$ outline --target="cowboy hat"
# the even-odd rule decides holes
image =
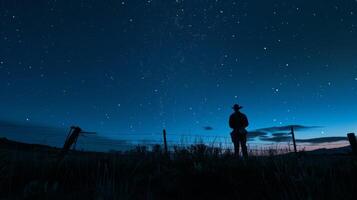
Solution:
[[[239,110],[243,108],[243,107],[238,104],[234,104],[232,108],[234,109],[238,109]]]

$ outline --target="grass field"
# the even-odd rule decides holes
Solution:
[[[105,153],[71,152],[63,161],[58,162],[58,149],[28,148],[10,148],[6,146],[0,148],[0,199],[240,199],[244,198],[251,199],[355,199],[355,191],[357,191],[357,158],[347,155],[310,155],[306,153],[281,155],[259,156],[251,157],[247,160],[238,159],[229,152],[224,152],[217,148],[212,148],[202,145],[195,145],[184,149],[178,147],[167,157],[158,146],[149,152],[142,146],[132,151],[123,153]]]

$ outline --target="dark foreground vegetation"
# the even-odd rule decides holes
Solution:
[[[356,199],[355,192],[357,188],[357,159],[348,155],[309,155],[305,153],[297,155],[292,154],[260,157],[251,157],[247,160],[236,159],[230,152],[223,152],[218,149],[210,148],[203,145],[198,145],[183,149],[176,148],[168,158],[158,146],[149,152],[142,146],[130,152],[122,153],[96,153],[72,152],[62,161],[58,162],[58,150],[39,146],[20,146],[8,144],[0,146],[0,199],[243,199]]]

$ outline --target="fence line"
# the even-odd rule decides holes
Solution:
[[[89,135],[84,138],[79,139],[78,142],[81,145],[91,145],[95,144],[102,145],[114,145],[120,147],[120,146],[139,145],[152,145],[163,144],[163,139],[161,134],[155,133],[138,133],[134,134],[131,133],[127,134],[118,134],[116,135],[112,134],[104,136],[96,137],[94,141],[89,140],[85,138],[95,138],[91,135]],[[168,138],[168,142],[171,146],[176,145],[186,145],[186,146],[204,143],[205,144],[217,146],[227,146],[232,147],[231,136],[213,135],[200,135],[178,134],[170,134],[170,132],[167,136]],[[247,144],[251,147],[267,148],[268,147],[277,147],[292,148],[291,141],[277,142],[250,142],[248,137]],[[42,140],[58,139],[62,138],[64,140],[66,137],[66,133],[63,133],[63,135],[58,135],[58,133],[44,131],[40,131],[36,133],[43,136],[46,138],[38,138]],[[311,147],[335,147],[337,144],[326,143],[322,143],[318,144],[302,142],[297,142],[296,146],[300,149]],[[159,139],[129,139],[132,137],[139,137],[141,136],[155,136]],[[130,138],[123,139],[114,139],[108,138],[111,136],[125,136]],[[170,137],[175,137],[176,140],[170,140]],[[341,146],[345,143],[338,142]],[[348,145],[347,137],[346,139],[346,145]],[[48,129],[44,127],[44,129],[50,130]]]

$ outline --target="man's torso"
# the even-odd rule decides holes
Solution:
[[[248,125],[248,121],[246,115],[242,114],[244,113],[237,112],[235,113],[233,113],[230,117],[230,127],[235,130],[245,129]]]

